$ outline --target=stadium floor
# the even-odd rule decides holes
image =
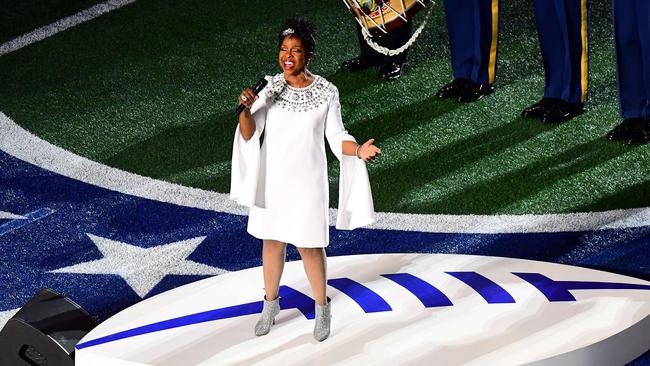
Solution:
[[[286,16],[299,12],[309,15],[319,26],[317,57],[312,69],[339,87],[346,126],[359,140],[374,137],[385,155],[369,167],[376,209],[383,212],[474,215],[572,213],[650,207],[650,146],[631,147],[606,141],[604,135],[619,122],[609,1],[593,1],[590,67],[590,97],[585,114],[563,125],[545,125],[519,118],[520,110],[539,99],[544,80],[530,1],[504,1],[496,93],[473,105],[434,100],[435,90],[450,79],[449,52],[443,14],[440,4],[409,56],[409,72],[396,82],[379,82],[376,69],[352,74],[339,69],[340,62],[357,54],[353,22],[341,1],[242,1],[216,4],[201,1],[139,1],[0,57],[0,110],[19,126],[60,147],[99,163],[154,179],[213,192],[228,192],[232,138],[235,122],[231,115],[239,91],[265,74],[277,73],[275,35]],[[245,232],[245,217],[167,204],[86,185],[0,151],[0,244],[21,249],[2,251],[0,283],[9,295],[0,304],[0,325],[40,287],[49,286],[70,295],[100,320],[144,298],[215,273],[199,270],[169,275],[137,286],[115,275],[58,271],[102,257],[93,237],[109,238],[145,248],[202,237],[189,258],[215,268],[231,271],[259,265],[258,246]],[[391,252],[456,253],[518,257],[584,266],[650,279],[650,226],[565,231],[552,227],[541,233],[458,233],[363,229],[349,233],[332,230],[330,255]],[[90,0],[50,2],[25,1],[12,12],[0,13],[0,44],[99,2]],[[330,163],[331,206],[336,206],[338,166]]]

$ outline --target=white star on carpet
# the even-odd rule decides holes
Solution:
[[[0,220],[7,219],[27,219],[23,216],[14,214],[8,212],[0,211]]]
[[[150,291],[167,275],[218,275],[229,272],[223,269],[191,261],[186,259],[206,237],[199,237],[148,248],[144,248],[93,235],[87,234],[105,257],[101,259],[82,263],[51,271],[51,273],[115,274],[121,276],[142,299]]]

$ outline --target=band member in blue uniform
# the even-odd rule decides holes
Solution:
[[[588,20],[589,0],[533,0],[536,23],[545,72],[545,85],[543,99],[522,111],[523,118],[536,118],[545,123],[558,123],[567,121],[584,112],[584,105],[587,99],[588,79],[588,49],[589,27]]]
[[[408,48],[398,55],[388,56],[376,51],[368,45],[364,38],[360,25],[356,23],[357,34],[360,50],[360,55],[356,57],[343,62],[342,67],[351,71],[355,71],[369,68],[379,66],[379,78],[385,80],[394,80],[399,78],[404,72],[405,61],[408,53]],[[381,33],[373,36],[372,40],[380,46],[390,49],[396,49],[407,43],[412,34],[411,23],[408,22],[384,34]]]
[[[625,141],[630,144],[645,144],[650,142],[650,0],[613,0],[613,12],[615,39],[615,47],[617,66],[618,87],[620,103],[620,111],[623,121],[607,135],[610,140],[616,140]]]
[[[496,72],[497,53],[498,45],[499,0],[445,0],[444,3],[451,50],[451,58],[454,80],[443,87],[437,93],[438,98],[450,98],[465,102],[471,102],[476,101],[493,92]]]

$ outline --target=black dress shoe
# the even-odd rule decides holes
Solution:
[[[348,70],[352,71],[356,71],[365,69],[380,65],[378,60],[368,57],[363,56],[359,56],[345,61],[342,63],[342,67]]]
[[[614,141],[626,141],[630,139],[633,131],[644,121],[640,118],[629,118],[631,119],[626,119],[609,132],[607,136],[608,139]]]
[[[457,99],[460,95],[461,91],[465,85],[472,82],[468,79],[457,78],[440,88],[436,94],[437,98],[446,99]]]
[[[560,100],[550,107],[543,115],[541,119],[542,123],[560,123],[565,122],[583,113],[584,111],[584,103],[570,103]]]
[[[643,119],[636,127],[630,134],[630,135],[626,142],[628,144],[646,144],[650,142],[650,119]]]
[[[491,84],[479,84],[471,82],[463,87],[458,98],[458,102],[473,102],[477,101],[490,94],[494,91],[494,86]]]
[[[543,116],[553,105],[559,101],[558,99],[550,98],[542,98],[541,100],[534,104],[524,109],[521,114],[523,118],[541,119]]]
[[[406,64],[392,62],[391,63],[385,64],[380,67],[379,73],[380,79],[387,80],[395,80],[399,78],[404,72]]]

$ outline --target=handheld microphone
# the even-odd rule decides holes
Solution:
[[[259,94],[260,91],[267,85],[268,81],[264,78],[261,78],[256,84],[253,88],[252,91],[255,95]],[[234,115],[237,116],[247,107],[243,104],[239,104],[239,105],[235,111]]]

